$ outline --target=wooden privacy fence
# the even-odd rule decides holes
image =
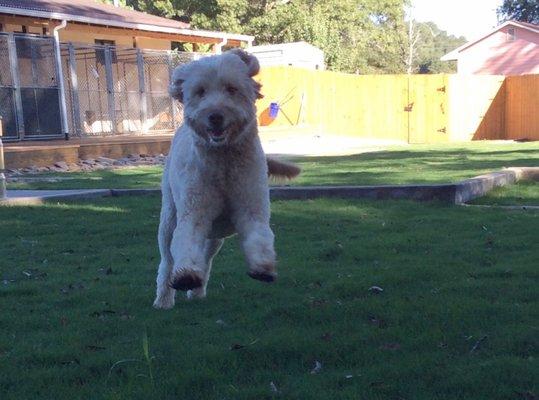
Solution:
[[[539,75],[518,76],[505,78],[501,76],[419,75],[355,75],[325,71],[314,71],[290,67],[272,67],[263,69],[257,78],[263,85],[262,91],[265,97],[257,103],[260,125],[278,127],[304,127],[310,132],[359,137],[371,139],[404,141],[410,143],[438,143],[479,139],[539,139]]]

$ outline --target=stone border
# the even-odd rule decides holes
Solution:
[[[479,176],[452,184],[406,185],[354,186],[281,186],[270,187],[270,195],[272,200],[303,200],[321,198],[378,199],[405,199],[417,201],[438,201],[450,204],[462,204],[484,195],[494,188],[511,184],[522,179],[539,180],[539,167],[515,167]],[[32,205],[41,204],[47,201],[82,199],[100,197],[108,197],[135,196],[161,193],[159,189],[94,189],[84,190],[18,190],[8,191],[8,199],[0,200],[0,204],[13,205]]]

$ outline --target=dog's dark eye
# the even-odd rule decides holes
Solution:
[[[233,95],[239,90],[236,87],[229,85],[227,87],[226,85],[226,90],[229,94]]]
[[[198,97],[203,97],[205,93],[205,89],[202,87],[201,87],[197,89],[195,93]]]

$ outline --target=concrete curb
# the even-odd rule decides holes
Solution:
[[[407,185],[351,186],[306,186],[302,187],[284,186],[270,187],[270,196],[272,200],[302,200],[324,198],[373,199],[405,199],[417,201],[439,201],[450,204],[462,204],[484,195],[496,187],[512,184],[521,179],[528,179],[539,180],[539,167],[521,167],[517,168],[510,168],[464,180],[455,184]],[[161,189],[103,189],[42,191],[36,190],[18,190],[8,191],[8,198],[0,201],[0,205],[37,205],[49,201],[84,199],[100,197],[115,197],[159,194]]]
[[[373,200],[392,199],[406,199],[418,201],[439,201],[451,203],[455,197],[456,185],[450,184],[442,184],[440,185],[394,185],[372,186],[321,186],[299,187],[272,187],[270,190],[270,196],[272,200],[302,200],[323,198],[375,199]]]
[[[483,196],[496,187],[506,186],[512,184],[522,179],[539,180],[539,167],[513,167],[468,179],[457,183],[454,201],[455,204],[462,204],[479,197]]]
[[[151,189],[111,189],[110,191],[110,195],[114,197],[131,196],[149,195],[156,194],[160,194],[162,189],[158,188],[153,188]]]
[[[518,210],[526,211],[529,210],[539,210],[539,206],[529,205],[486,205],[466,204],[462,204],[461,206],[472,208],[494,209]]]
[[[78,190],[42,190],[9,190],[7,199],[0,200],[0,205],[39,205],[49,201],[87,199],[110,196],[110,190],[106,189],[80,189]]]

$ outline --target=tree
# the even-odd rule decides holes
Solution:
[[[497,9],[497,13],[499,22],[503,22],[512,19],[524,22],[539,24],[539,0],[504,0],[502,5]]]
[[[245,32],[255,35],[259,44],[286,42],[304,40],[324,50],[327,65],[330,69],[351,72],[367,73],[384,72],[401,72],[405,69],[400,54],[403,31],[404,0],[387,0],[382,2],[375,0],[327,0],[323,2],[311,0],[295,0],[284,4],[277,4],[268,11],[252,19],[245,28]]]
[[[404,73],[403,48],[406,41],[406,28],[404,22],[404,7],[408,0],[252,0],[119,0],[124,4],[137,10],[170,18],[189,17],[193,28],[248,34],[255,36],[257,44],[267,44],[297,41],[304,40],[320,48],[325,52],[327,68],[348,72],[371,73]],[[110,3],[114,0],[101,0]]]
[[[423,23],[418,23],[416,28],[419,33],[420,39],[417,45],[415,61],[413,67],[413,72],[424,73],[450,73],[456,71],[456,63],[439,60],[445,54],[466,43],[466,39],[462,36],[458,37],[448,34],[444,31],[439,29],[433,22],[425,22]]]

